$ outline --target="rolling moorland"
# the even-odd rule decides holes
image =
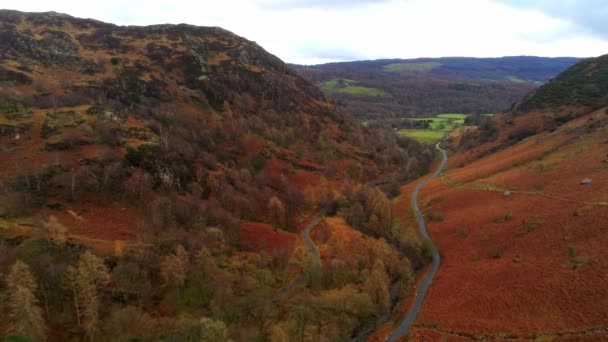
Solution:
[[[449,154],[446,169],[420,191],[417,199],[434,242],[421,238],[410,196],[426,173],[437,169],[440,154],[433,147],[399,135],[391,124],[363,124],[340,106],[336,107],[321,89],[254,43],[221,29],[186,25],[120,26],[54,13],[28,13],[0,10],[0,335],[8,340],[217,341],[384,341],[409,310],[434,251],[439,251],[442,261],[412,329],[400,339],[419,341],[595,341],[608,339],[606,236],[608,213],[608,55],[580,61],[543,86],[530,85],[554,77],[542,72],[528,77],[512,72],[492,76],[515,86],[523,79],[531,92],[521,94],[507,112],[490,116],[480,102],[474,111],[447,109],[436,113],[469,112],[477,115],[445,115],[434,120],[397,120],[395,124],[425,125],[449,135],[443,143]],[[322,86],[355,96],[384,97],[391,92],[345,75]],[[416,73],[440,72],[440,66],[427,61]],[[412,67],[393,62],[387,71],[401,73]]]
[[[451,133],[445,143],[450,155],[446,170],[420,191],[419,202],[431,234],[441,255],[442,263],[407,340],[416,341],[466,341],[481,340],[504,341],[600,341],[608,339],[608,293],[605,285],[608,268],[606,253],[608,216],[608,55],[579,62],[516,105],[512,111],[496,117],[479,127],[464,127]],[[417,181],[404,187],[402,195],[395,200],[395,207],[404,222],[415,223],[409,197]],[[392,323],[380,328],[371,340],[381,341],[395,329]],[[408,300],[394,314],[393,321],[398,323],[411,304]]]
[[[578,58],[546,58],[522,56],[518,57],[486,58],[435,58],[380,60],[333,63],[311,66],[292,65],[297,71],[317,84],[335,99],[337,107],[344,111],[364,120],[406,117],[429,116],[445,113],[462,113],[477,114],[502,112],[509,109],[512,104],[578,61]]]
[[[428,246],[396,219],[387,194],[398,195],[398,181],[413,180],[426,172],[436,156],[433,148],[399,136],[389,129],[363,127],[358,120],[337,110],[321,90],[254,43],[221,29],[180,25],[125,27],[54,13],[26,13],[0,10],[0,283],[0,332],[10,340],[132,340],[229,341],[344,340],[369,332],[408,289],[414,272],[427,262]],[[330,216],[315,228],[314,246],[300,234],[321,212]],[[393,184],[382,190],[371,184]]]

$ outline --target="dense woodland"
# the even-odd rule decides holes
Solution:
[[[424,246],[417,241],[400,241],[402,227],[394,220],[389,198],[398,188],[394,184],[423,175],[436,156],[432,148],[395,135],[391,129],[363,127],[357,120],[333,107],[321,91],[257,45],[221,29],[186,26],[121,27],[52,13],[34,14],[0,10],[0,170],[0,314],[0,333],[30,340],[188,340],[217,341],[242,340],[346,340],[362,326],[373,325],[390,307],[390,287],[399,283],[403,289],[424,257]],[[277,296],[291,281],[310,270],[310,254],[302,244],[273,253],[247,250],[239,234],[241,222],[260,222],[293,233],[308,216],[325,207],[370,237],[355,239],[346,247],[337,233],[323,227],[323,241],[336,250],[330,262],[287,297]],[[116,215],[131,213],[139,219],[130,229],[131,239],[127,242],[117,239],[112,254],[97,248],[99,238],[74,237],[68,218],[86,214],[70,209],[84,203],[95,208],[120,207]],[[393,184],[382,190],[372,184]]]

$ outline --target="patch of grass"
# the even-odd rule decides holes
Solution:
[[[398,131],[399,135],[414,139],[422,143],[432,143],[438,141],[443,138],[444,133],[453,131],[458,126],[464,125],[467,114],[448,113],[440,114],[435,117],[413,118],[404,119],[410,121],[423,121],[427,122],[418,129],[402,129]]]
[[[361,86],[350,86],[339,89],[338,92],[343,93],[354,95],[373,96],[382,96],[380,97],[388,96],[388,94],[384,91],[380,89]]]
[[[425,144],[430,143],[434,143],[442,139],[444,135],[444,132],[438,131],[425,130],[409,129],[403,129],[398,131],[398,135],[411,138]]]
[[[390,95],[381,89],[368,87],[357,85],[358,81],[347,79],[331,79],[333,80],[326,81],[320,84],[321,89],[326,92],[334,92],[354,95],[361,96],[372,96],[389,97]]]
[[[432,130],[445,132],[449,132],[456,128],[456,125],[464,125],[464,119],[457,118],[441,117],[433,117],[431,118],[409,118],[406,120],[415,121],[429,121],[429,129]],[[442,115],[453,115],[451,114],[439,114]],[[458,113],[454,115],[459,115]]]
[[[386,72],[420,72],[424,73],[432,70],[441,66],[441,63],[433,62],[412,62],[410,63],[394,63],[385,65],[382,69]]]
[[[74,111],[62,111],[58,112],[51,112],[47,113],[45,118],[41,132],[41,137],[46,138],[56,134],[60,133],[61,129],[69,127],[74,127],[84,123],[85,121],[79,114]]]
[[[446,113],[442,114],[438,114],[437,117],[441,118],[450,119],[457,119],[464,120],[468,115],[469,114],[453,113]]]

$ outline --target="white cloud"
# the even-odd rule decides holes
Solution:
[[[80,17],[89,17],[119,24],[142,25],[164,23],[185,23],[207,26],[221,26],[258,43],[287,62],[310,64],[333,61],[358,59],[463,56],[539,55],[544,56],[592,56],[608,53],[607,41],[582,29],[570,19],[554,15],[540,7],[523,7],[512,4],[507,0],[386,0],[382,1],[360,0],[348,2],[344,0],[297,0],[280,1],[272,0],[207,0],[195,1],[175,0],[169,3],[155,0],[126,2],[122,1],[86,2],[63,0],[48,2],[23,0],[11,6],[16,9],[30,11],[54,10]]]

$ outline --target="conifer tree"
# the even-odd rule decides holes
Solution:
[[[184,287],[190,265],[188,255],[184,248],[180,244],[176,248],[175,252],[163,258],[160,267],[161,276],[166,286],[172,285],[179,288]]]
[[[232,341],[229,336],[229,332],[224,322],[220,320],[216,320],[205,317],[201,319],[201,342],[228,342]]]
[[[111,277],[109,272],[102,259],[96,256],[89,251],[87,251],[80,256],[77,267],[69,266],[66,273],[66,277],[73,293],[77,319],[78,324],[81,325],[89,337],[94,337],[100,330],[99,317],[100,289],[110,281]]]
[[[7,301],[8,313],[8,329],[9,333],[26,338],[33,341],[42,341],[46,339],[46,328],[44,319],[42,314],[42,310],[37,306],[38,302],[35,296],[37,285],[36,281],[30,270],[28,265],[18,259],[13,265],[7,278],[8,297]]]

